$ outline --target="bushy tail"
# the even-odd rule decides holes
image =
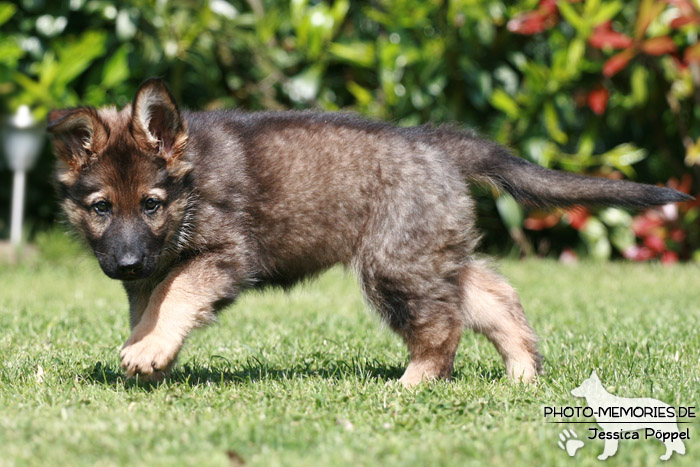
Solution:
[[[631,182],[584,176],[571,173],[547,169],[514,156],[500,145],[451,128],[437,128],[423,127],[414,131],[445,152],[455,163],[464,177],[472,181],[491,183],[507,191],[517,200],[527,204],[539,206],[563,206],[575,204],[628,206],[640,208],[693,199],[692,197],[673,189]]]
[[[669,188],[618,180],[584,176],[571,173],[546,169],[509,154],[504,148],[493,145],[485,160],[481,161],[474,172],[467,171],[465,175],[469,178],[491,182],[504,189],[520,202],[540,206],[552,205],[563,206],[575,204],[604,205],[616,205],[640,208],[693,199],[691,196]]]

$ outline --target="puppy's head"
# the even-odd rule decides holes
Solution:
[[[54,151],[57,155],[56,184],[61,203],[69,221],[91,246],[104,272],[110,277],[122,280],[147,278],[156,270],[163,251],[176,241],[182,227],[188,200],[188,174],[191,168],[186,156],[187,135],[184,121],[173,98],[162,81],[151,78],[140,87],[132,104],[119,111],[113,108],[98,110],[86,107],[52,111],[49,116],[48,131],[53,135]]]

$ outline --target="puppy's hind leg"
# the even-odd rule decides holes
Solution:
[[[462,324],[458,318],[451,317],[448,309],[444,308],[437,312],[443,315],[443,319],[433,319],[421,324],[415,323],[408,332],[404,332],[403,336],[407,344],[410,355],[410,361],[408,366],[399,381],[405,386],[410,387],[426,380],[439,379],[449,379],[452,374],[455,356],[462,334]]]
[[[457,285],[439,279],[423,278],[418,275],[410,275],[405,270],[402,279],[398,280],[385,276],[363,274],[363,288],[368,300],[380,313],[387,324],[405,340],[410,354],[410,363],[399,381],[405,386],[410,387],[427,380],[448,379],[452,373],[455,356],[463,330],[464,324],[459,302]]]
[[[495,346],[505,362],[507,374],[516,381],[529,382],[541,371],[541,357],[537,349],[537,337],[528,323],[516,292],[503,278],[489,269],[484,262],[474,261],[463,270],[462,283],[464,298],[464,309],[466,316],[466,326],[486,336]]]

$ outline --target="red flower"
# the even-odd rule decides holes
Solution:
[[[643,242],[645,246],[656,253],[663,253],[666,249],[666,244],[664,240],[660,237],[655,235],[651,235],[644,238]]]
[[[631,37],[613,30],[610,21],[608,21],[596,27],[588,40],[590,45],[596,48],[602,49],[606,48],[617,49],[623,49],[631,47],[634,42]]]
[[[608,90],[603,87],[599,85],[591,91],[588,95],[588,105],[595,114],[601,115],[605,112],[609,98],[610,94]]]
[[[652,259],[656,256],[653,251],[646,247],[640,247],[635,245],[626,249],[623,253],[623,256],[628,259],[635,261],[646,261]]]
[[[675,18],[669,23],[672,28],[680,28],[687,25],[691,25],[700,24],[700,17],[695,17],[682,16]]]
[[[538,7],[534,10],[523,13],[509,20],[507,24],[507,29],[512,32],[525,35],[531,35],[539,33],[553,26],[557,23],[558,17],[557,13],[556,0],[540,0]]]
[[[634,217],[631,226],[634,233],[641,243],[623,252],[624,257],[638,261],[642,261],[658,257],[664,265],[677,262],[681,257],[685,258],[692,253],[693,246],[688,244],[689,237],[690,230],[686,230],[686,224],[693,219],[692,210],[700,204],[695,200],[661,206],[649,209]],[[693,182],[691,175],[686,174],[680,180],[673,178],[668,181],[667,186],[685,193],[690,193]]]
[[[683,230],[679,228],[675,228],[669,232],[669,237],[673,242],[680,243],[686,238],[686,234]]]
[[[676,51],[676,46],[672,39],[668,36],[662,36],[649,39],[643,42],[641,46],[642,51],[650,55],[656,55],[656,56],[674,52]]]
[[[644,214],[634,217],[632,224],[632,229],[637,237],[646,237],[655,233],[664,223],[659,214],[653,210],[648,210]]]
[[[509,20],[507,24],[507,29],[512,32],[525,35],[531,35],[539,33],[546,29],[546,21],[547,17],[541,14],[538,10],[528,12],[518,17]]]
[[[700,24],[700,12],[691,0],[667,0],[668,3],[676,7],[680,14],[669,23],[672,28],[680,28],[689,25],[695,25]]]
[[[602,70],[603,74],[607,77],[611,77],[613,76],[626,67],[630,60],[636,55],[636,51],[630,48],[619,53],[615,55],[606,61],[604,65]]]
[[[687,64],[696,63],[694,64],[700,63],[700,42],[699,42],[685,49],[684,54],[684,62]]]
[[[559,222],[561,215],[546,212],[542,211],[538,211],[533,213],[525,219],[523,224],[526,229],[539,231],[550,228],[554,226]]]
[[[677,178],[673,177],[668,181],[668,187],[672,188],[683,193],[690,194],[692,186],[693,180],[691,175],[686,173],[682,176],[680,182]]]
[[[612,77],[627,66],[631,59],[641,52],[655,56],[676,52],[676,45],[669,36],[662,36],[643,40],[644,35],[650,23],[665,8],[664,4],[653,0],[642,0],[636,22],[634,38],[613,30],[610,22],[603,23],[595,28],[588,41],[591,46],[601,49],[617,49],[622,51],[612,56],[605,62],[602,72],[607,77]]]
[[[590,215],[589,211],[585,207],[579,206],[575,206],[567,211],[566,215],[569,223],[573,228],[577,230],[581,230],[585,225],[587,220]]]
[[[672,264],[678,262],[679,258],[678,254],[676,252],[672,251],[665,251],[661,256],[660,260],[662,264]]]

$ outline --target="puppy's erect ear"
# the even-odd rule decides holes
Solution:
[[[169,164],[179,159],[184,152],[187,138],[184,122],[173,97],[162,80],[155,78],[151,78],[143,83],[135,96],[132,108],[132,129],[135,140],[145,151],[164,158]]]
[[[90,160],[98,155],[106,145],[109,134],[107,129],[94,108],[85,107],[73,108],[75,109],[55,110],[50,112],[48,118],[47,131],[53,135],[54,150],[57,156],[73,171],[80,171]]]

